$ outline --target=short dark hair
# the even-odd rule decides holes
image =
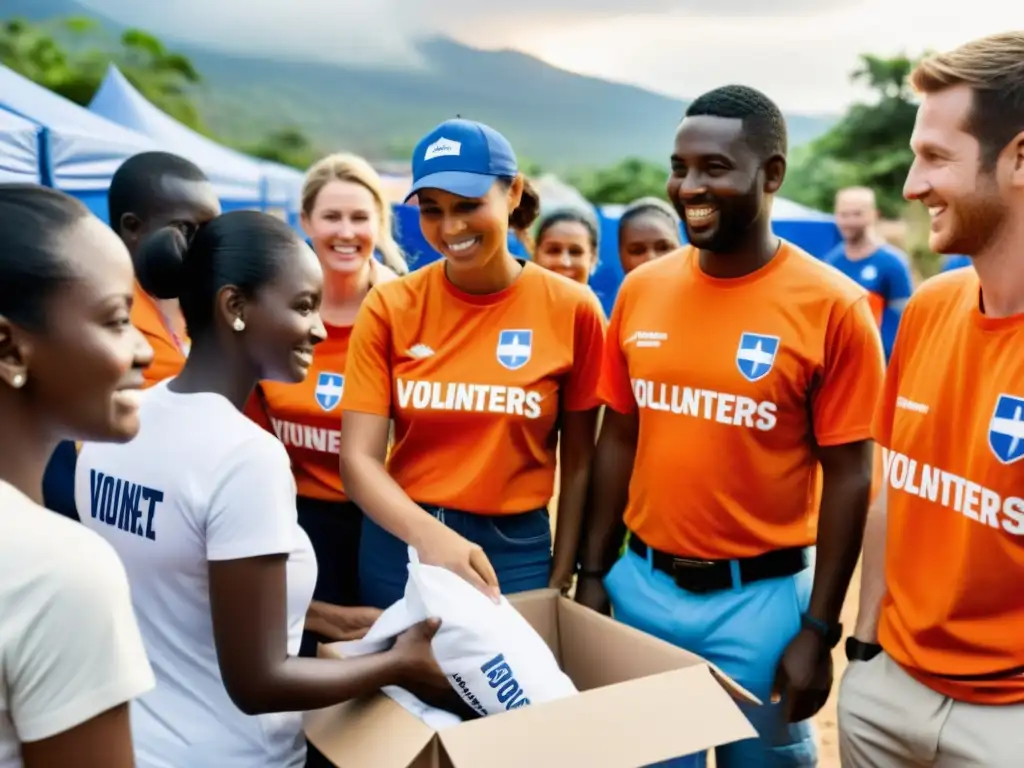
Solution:
[[[110,226],[120,235],[120,221],[124,214],[130,212],[144,218],[153,214],[163,201],[159,185],[162,179],[171,178],[188,181],[205,182],[209,179],[198,166],[182,157],[167,152],[144,152],[131,157],[120,166],[113,176],[108,194],[108,217]]]
[[[62,192],[31,184],[0,184],[0,314],[7,319],[29,329],[38,330],[44,327],[49,298],[74,275],[73,263],[59,246],[70,229],[91,214],[84,204]]]
[[[707,116],[741,120],[748,145],[763,161],[775,155],[786,156],[788,149],[788,139],[785,119],[779,107],[766,95],[751,87],[740,85],[727,85],[715,89],[700,96],[692,102],[686,110],[685,117]]]
[[[580,223],[587,231],[592,249],[597,253],[599,242],[599,226],[596,215],[586,209],[576,208],[562,208],[549,212],[541,217],[535,239],[538,246],[549,228],[559,223],[565,222]]]
[[[223,214],[200,226],[189,242],[177,227],[165,227],[153,233],[143,241],[136,258],[137,277],[143,290],[160,299],[178,298],[189,336],[194,340],[210,331],[214,324],[216,295],[228,284],[236,287],[248,298],[277,277],[282,266],[303,244],[298,234],[284,222],[273,216],[255,211],[241,210]]]
[[[1024,30],[997,34],[974,40],[950,51],[924,58],[910,74],[911,86],[921,94],[936,93],[960,85],[967,85],[973,93],[971,110],[965,129],[979,141],[982,168],[989,170],[993,168],[999,155],[1011,140],[1024,129]]]

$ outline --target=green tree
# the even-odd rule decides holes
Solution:
[[[858,103],[851,106],[841,120],[825,134],[793,154],[782,194],[798,202],[821,209],[831,209],[836,191],[846,186],[863,185],[875,190],[881,212],[888,217],[898,217],[903,209],[902,186],[914,158],[908,146],[917,108],[906,80],[915,62],[904,55],[887,58],[862,53],[859,65],[850,76],[852,80],[868,85],[877,98],[871,103]]]
[[[595,204],[627,204],[640,197],[647,196],[666,197],[665,187],[669,174],[667,169],[655,163],[637,158],[627,158],[612,166],[604,168],[582,171],[569,174],[567,181],[578,189],[587,200]]]
[[[189,88],[200,82],[200,76],[188,58],[170,50],[155,36],[137,29],[126,30],[114,45],[110,45],[102,30],[90,19],[74,17],[44,24],[33,24],[19,18],[0,23],[0,63],[80,105],[88,105],[106,74],[109,64],[113,62],[140,93],[163,111],[192,128],[207,132],[189,95]]]
[[[310,141],[306,135],[296,128],[284,128],[272,132],[258,143],[239,148],[243,151],[253,156],[291,166],[304,171],[317,160],[321,153]]]

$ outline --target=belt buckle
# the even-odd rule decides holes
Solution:
[[[680,578],[686,571],[695,571],[699,572],[715,565],[713,561],[700,559],[677,557],[673,557],[672,564],[672,573],[677,586],[692,594],[705,594],[716,590],[714,587],[701,586],[691,583],[683,583],[687,580]]]

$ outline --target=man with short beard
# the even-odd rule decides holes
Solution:
[[[859,553],[872,475],[871,419],[884,375],[881,343],[865,291],[848,278],[771,232],[771,206],[785,175],[786,127],[777,105],[755,89],[727,85],[695,99],[677,130],[668,195],[685,223],[690,246],[638,267],[624,279],[610,322],[599,394],[607,405],[594,463],[576,599],[597,610],[612,610],[617,619],[707,658],[766,703],[744,709],[760,736],[717,749],[719,768],[816,766],[816,748],[810,719],[826,701],[833,681],[830,652],[843,634],[838,617]],[[624,514],[630,537],[627,552],[615,562]]]
[[[840,753],[845,768],[979,766],[1007,768],[1024,764],[1024,486],[1024,31],[986,37],[922,62],[910,78],[921,99],[911,143],[915,158],[903,191],[908,199],[922,201],[931,214],[930,248],[939,253],[969,255],[975,268],[948,271],[921,285],[904,312],[873,431],[884,452],[884,487],[878,514],[872,515],[865,538],[860,616],[846,651],[851,660],[839,692]]]

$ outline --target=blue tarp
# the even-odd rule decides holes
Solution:
[[[44,129],[45,139],[40,146],[46,148],[40,162],[44,182],[81,198],[101,219],[106,220],[106,195],[112,175],[124,160],[135,154],[158,148],[153,140],[105,119],[4,67],[0,67],[0,107],[29,121]]]
[[[260,161],[221,145],[173,119],[143,97],[115,66],[111,65],[89,108],[94,113],[154,139],[172,152],[190,160],[202,169],[210,179],[226,208],[255,207],[281,208],[293,213],[297,210],[297,189],[301,187],[302,175],[285,167]]]
[[[0,183],[40,183],[40,141],[43,136],[41,128],[34,123],[0,108]]]

